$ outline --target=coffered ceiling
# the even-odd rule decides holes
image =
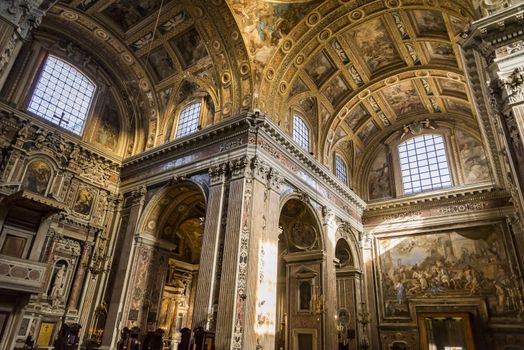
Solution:
[[[126,64],[133,73],[127,79],[139,81],[150,111],[141,113],[158,114],[154,124],[149,117],[149,146],[160,144],[159,131],[167,113],[172,113],[177,94],[183,94],[184,81],[190,81],[213,96],[216,105],[215,122],[233,115],[242,110],[260,110],[273,118],[288,132],[293,111],[302,113],[313,129],[317,146],[314,151],[320,160],[327,163],[331,153],[339,148],[352,162],[390,131],[400,127],[413,116],[473,121],[473,114],[463,72],[463,64],[458,53],[459,34],[476,15],[469,0],[324,0],[296,1],[230,0],[188,1],[166,0],[74,0],[60,2],[49,14],[91,32],[96,45],[111,45],[115,54],[115,64]]]

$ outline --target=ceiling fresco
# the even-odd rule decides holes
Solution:
[[[235,16],[246,45],[253,63],[257,66],[261,66],[265,64],[271,56],[272,52],[282,41],[284,37],[290,33],[296,24],[302,20],[305,14],[322,2],[321,0],[311,1],[276,1],[254,0],[226,0]]]
[[[142,72],[141,79],[156,109],[157,119],[149,127],[152,146],[162,143],[168,117],[184,97],[203,90],[214,103],[214,122],[230,117],[242,110],[259,110],[277,121],[281,127],[290,132],[293,108],[300,111],[312,125],[319,140],[313,155],[328,165],[334,151],[344,152],[355,164],[391,130],[401,128],[404,121],[418,115],[435,119],[455,114],[459,118],[474,118],[458,49],[461,32],[477,15],[470,1],[382,0],[361,1],[351,0],[198,0],[191,2],[172,0],[73,0],[60,2],[51,14],[85,27],[104,44],[111,45],[129,58],[127,65]],[[351,149],[339,149],[350,145]]]

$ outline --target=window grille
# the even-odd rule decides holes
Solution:
[[[407,140],[398,146],[404,193],[408,194],[437,189],[451,187],[452,185],[443,137],[439,135],[424,135]]]
[[[48,55],[41,74],[28,106],[28,110],[45,119],[76,134],[81,135],[92,102],[95,90],[95,85],[81,72],[71,65],[56,57]]]
[[[198,130],[199,123],[200,117],[201,106],[201,102],[194,102],[182,110],[179,117],[177,128],[176,136],[177,138],[183,136],[187,135],[194,132]]]
[[[347,169],[346,163],[344,161],[339,155],[336,155],[335,160],[335,168],[336,176],[343,182],[347,185],[348,184]]]
[[[294,116],[293,133],[293,138],[301,147],[307,151],[311,150],[310,149],[310,137],[309,135],[310,131],[308,127],[302,118],[296,115]]]

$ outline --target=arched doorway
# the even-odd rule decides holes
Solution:
[[[281,211],[279,220],[280,230],[278,246],[277,299],[277,326],[276,349],[289,350],[322,350],[324,322],[322,312],[324,302],[323,279],[323,268],[324,260],[322,234],[322,229],[313,210],[305,203],[293,197],[285,203]]]
[[[172,348],[176,348],[181,339],[181,330],[185,328],[192,328],[192,317],[194,305],[206,210],[206,202],[202,189],[197,185],[191,182],[185,182],[162,189],[153,199],[148,206],[143,224],[144,229],[141,233],[144,242],[153,246],[154,252],[163,258],[156,260],[160,266],[151,266],[154,275],[150,279],[152,293],[151,298],[152,303],[156,303],[156,310],[149,311],[146,327],[150,330],[160,328],[164,331],[164,340]],[[154,278],[155,275],[163,278]]]
[[[342,225],[338,230],[337,235],[337,242],[335,247],[336,287],[337,317],[338,345],[338,349],[345,350],[353,349],[358,347],[360,334],[358,319],[358,314],[361,310],[362,295],[361,291],[362,285],[359,256],[356,247],[356,239],[353,232],[350,227],[346,225]]]

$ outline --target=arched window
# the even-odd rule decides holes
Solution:
[[[412,138],[402,143],[398,146],[404,194],[408,194],[431,190],[444,188],[452,186],[451,178],[446,153],[443,136],[439,135],[430,134]]]
[[[56,57],[52,56],[48,56],[28,106],[28,110],[45,119],[76,134],[81,135],[92,102],[95,90],[95,85],[88,77],[71,65]]]
[[[335,157],[335,173],[336,175],[339,179],[340,180],[347,185],[348,183],[347,170],[347,166],[345,162],[342,157],[337,154]]]
[[[198,101],[190,104],[183,109],[180,113],[176,130],[176,138],[184,136],[194,132],[198,130],[200,119],[200,115],[202,107],[202,101]]]
[[[293,138],[301,147],[307,151],[310,151],[310,132],[309,128],[303,119],[299,116],[295,114],[294,116],[293,131]]]

